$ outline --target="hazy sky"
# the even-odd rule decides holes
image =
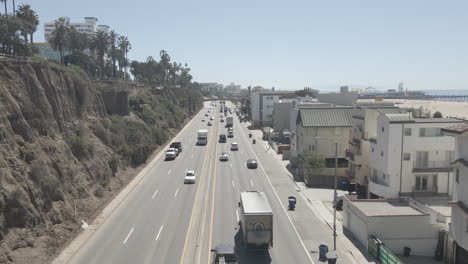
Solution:
[[[61,1],[57,0],[27,1],[16,0],[17,4],[28,3],[39,13],[41,24],[34,40],[43,41],[43,21],[51,21],[63,15],[70,17],[73,22],[82,21],[84,16],[93,16],[99,18],[99,23],[108,25],[119,33],[128,36],[133,48],[130,54],[130,59],[143,60],[150,55],[157,57],[161,49],[166,49],[174,61],[189,63],[195,80],[200,82],[239,83],[243,86],[258,85],[280,89],[299,89],[305,86],[321,89],[328,89],[346,85],[353,87],[373,86],[380,89],[396,88],[399,81],[403,81],[408,89],[468,89],[468,1],[432,0],[329,0],[312,1],[238,0],[234,1],[214,0],[165,0],[112,1],[102,0]]]

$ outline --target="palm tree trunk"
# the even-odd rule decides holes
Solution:
[[[15,0],[12,1],[13,7],[13,17],[16,16],[15,11]]]
[[[4,4],[5,13],[5,17],[8,17],[7,8],[7,0],[3,0]]]

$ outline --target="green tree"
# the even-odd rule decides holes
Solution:
[[[37,30],[37,26],[39,22],[38,17],[34,10],[31,9],[30,5],[20,5],[18,10],[16,12],[16,16],[22,20],[23,24],[23,29],[22,33],[24,40],[25,45],[29,44],[28,43],[28,35],[30,35],[32,40],[33,33]]]
[[[160,53],[160,65],[161,65],[163,85],[166,85],[167,83],[170,67],[171,67],[170,58],[169,54],[164,50],[161,50]]]
[[[120,70],[125,69],[124,80],[126,77],[128,65],[128,60],[127,56],[130,49],[131,49],[131,45],[127,37],[122,35],[121,35],[118,40],[119,54],[120,54],[119,59],[119,67],[122,69]]]
[[[440,111],[436,111],[433,115],[433,118],[443,118],[443,116],[441,112]]]
[[[55,30],[51,33],[52,37],[50,38],[49,42],[54,50],[59,51],[60,55],[60,63],[63,64],[64,62],[64,51],[67,45],[67,41],[66,39],[67,35],[68,27],[64,18],[59,18],[59,19],[55,21]]]
[[[115,77],[116,73],[116,63],[118,54],[117,49],[117,41],[118,35],[113,29],[109,34],[109,41],[110,55],[112,63],[112,76]]]
[[[299,155],[298,156],[296,161],[299,168],[303,170],[306,173],[303,175],[316,175],[320,173],[323,168],[325,168],[325,159],[314,152],[304,152],[303,154]]]
[[[103,30],[97,30],[91,38],[91,46],[96,52],[97,57],[100,63],[100,77],[103,77],[105,63],[104,62],[105,56],[109,49],[109,34]]]

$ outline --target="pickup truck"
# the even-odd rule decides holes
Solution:
[[[170,148],[174,148],[177,149],[179,155],[182,151],[182,143],[180,142],[174,142],[170,144]]]
[[[165,153],[165,159],[168,160],[175,159],[177,156],[177,150],[173,148],[168,148]]]

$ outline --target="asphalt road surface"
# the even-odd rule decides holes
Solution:
[[[213,126],[207,126],[208,117],[204,117],[210,103],[206,103],[204,108],[194,119],[173,141],[182,141],[183,151],[175,160],[165,161],[162,157],[145,177],[67,263],[110,263],[114,264],[143,263],[211,263],[211,249],[220,243],[238,244],[239,239],[238,228],[238,204],[241,191],[256,190],[265,192],[274,212],[274,245],[269,251],[250,253],[240,250],[240,263],[313,263],[288,214],[261,165],[256,169],[248,169],[245,164],[247,159],[256,157],[245,130],[241,130],[238,119],[234,114],[234,138],[228,138],[227,143],[218,143],[219,133],[226,133],[225,123],[220,122],[219,104],[209,114],[214,116]],[[207,127],[209,136],[208,144],[204,146],[196,146],[197,130]],[[195,184],[184,184],[184,175],[187,170],[194,170],[198,176]],[[229,152],[229,161],[223,162],[219,161],[219,154],[224,151]],[[231,142],[239,142],[239,151],[230,151]],[[200,122],[203,117],[206,121]]]

